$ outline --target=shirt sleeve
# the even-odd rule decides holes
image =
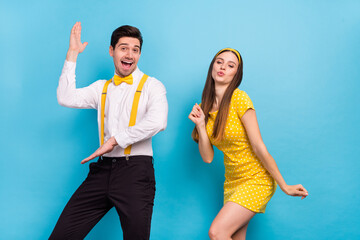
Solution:
[[[237,94],[234,96],[235,98],[236,107],[237,113],[240,119],[242,118],[242,117],[248,109],[255,109],[252,102],[250,98],[247,94],[246,92],[239,90]]]
[[[63,106],[73,108],[97,109],[99,96],[101,92],[101,88],[106,80],[101,80],[97,81],[90,85],[86,87],[77,89],[76,86],[75,73],[76,63],[74,62],[65,61],[59,81],[59,84],[57,90],[57,95],[58,103]]]
[[[166,90],[163,84],[159,81],[155,79],[151,79],[151,81],[147,87],[149,96],[146,109],[145,117],[141,119],[137,119],[135,126],[125,128],[124,130],[114,136],[118,144],[122,148],[126,148],[126,147],[135,143],[149,138],[153,136],[159,132],[165,129],[167,125],[168,105],[166,97]]]

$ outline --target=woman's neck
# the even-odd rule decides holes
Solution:
[[[213,105],[212,110],[214,111],[218,110],[222,99],[228,86],[229,85],[224,85],[216,84],[215,82],[215,101]]]

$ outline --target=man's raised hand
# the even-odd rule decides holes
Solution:
[[[88,44],[88,42],[81,43],[81,24],[80,22],[76,22],[73,27],[71,31],[70,38],[69,49],[66,58],[66,60],[74,62],[76,62],[78,54],[84,51],[84,50]]]

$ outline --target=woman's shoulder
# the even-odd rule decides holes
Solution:
[[[240,101],[246,99],[250,98],[249,97],[248,94],[244,91],[237,88],[236,88],[233,93],[232,99],[233,97],[234,101]]]

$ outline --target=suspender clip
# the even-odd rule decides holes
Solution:
[[[128,162],[129,158],[129,155],[125,155],[125,158]]]

